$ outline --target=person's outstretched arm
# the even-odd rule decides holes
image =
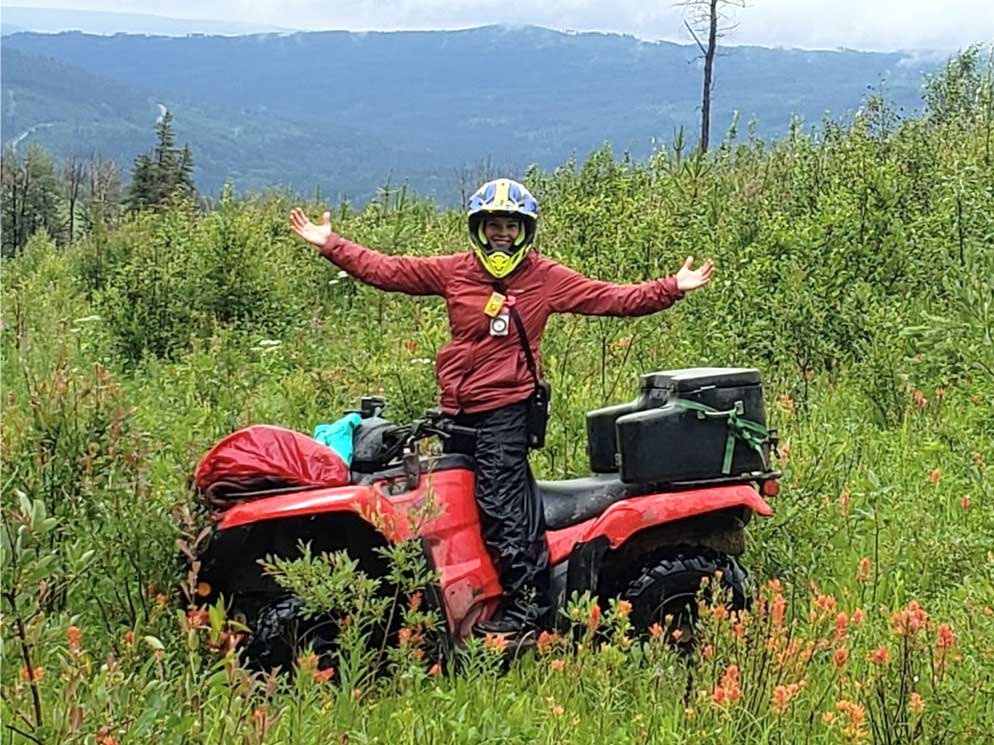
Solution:
[[[331,226],[330,212],[325,212],[321,224],[313,224],[302,210],[295,208],[290,213],[291,230],[299,237],[317,247],[322,255],[340,268],[361,281],[383,290],[402,292],[413,295],[444,295],[445,278],[448,273],[446,266],[452,259],[448,256],[426,257],[402,256],[389,256],[347,240],[333,232]]]
[[[570,312],[588,315],[617,316],[637,316],[650,314],[669,307],[686,293],[704,286],[710,282],[714,267],[710,259],[696,270],[692,269],[694,257],[689,257],[676,275],[639,284],[623,285],[591,279],[558,263],[550,268],[548,279],[550,307],[553,312]]]

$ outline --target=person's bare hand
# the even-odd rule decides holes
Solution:
[[[324,212],[322,223],[318,225],[312,223],[304,212],[298,208],[294,208],[290,214],[290,225],[293,232],[302,239],[318,247],[322,247],[332,233],[330,212]]]
[[[702,266],[696,270],[692,269],[694,257],[690,256],[686,260],[681,269],[677,272],[676,277],[677,287],[680,292],[688,292],[702,287],[710,282],[714,268],[713,262],[709,259]]]

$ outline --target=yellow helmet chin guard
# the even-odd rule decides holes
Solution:
[[[474,246],[474,252],[487,272],[499,279],[511,274],[523,261],[534,239],[537,227],[538,203],[523,185],[509,179],[498,179],[485,184],[470,198],[468,216],[470,236]],[[514,242],[514,250],[510,253],[492,248],[484,232],[484,219],[489,216],[503,216],[520,218],[523,228]]]

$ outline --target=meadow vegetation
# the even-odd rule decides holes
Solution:
[[[531,171],[524,180],[544,206],[538,250],[594,277],[632,283],[673,272],[687,255],[716,260],[713,285],[663,314],[640,319],[554,318],[545,339],[542,362],[555,390],[549,445],[531,459],[540,479],[586,474],[583,414],[634,397],[639,372],[690,366],[755,366],[764,377],[770,419],[780,432],[783,486],[773,519],[753,521],[745,561],[757,583],[753,611],[730,616],[718,603],[704,607],[695,647],[687,654],[658,628],[644,640],[632,635],[623,602],[579,597],[571,608],[574,638],[544,635],[538,651],[503,669],[499,639],[472,643],[458,666],[425,655],[418,595],[402,598],[409,631],[375,675],[355,665],[362,634],[330,669],[303,655],[293,676],[253,676],[238,663],[239,633],[219,607],[201,608],[177,546],[191,544],[208,521],[197,509],[189,479],[199,458],[219,438],[250,423],[269,422],[308,432],[371,392],[387,396],[395,422],[415,416],[434,403],[433,357],[449,333],[442,301],[381,293],[343,275],[290,235],[286,222],[293,198],[276,194],[236,200],[228,190],[210,210],[180,198],[60,249],[42,232],[2,268],[2,742],[114,743],[605,743],[981,743],[994,731],[994,294],[994,114],[991,65],[971,49],[925,85],[926,114],[907,121],[874,96],[849,123],[825,122],[815,136],[799,122],[776,143],[733,130],[706,157],[675,144],[642,163],[603,150],[551,172]],[[331,206],[340,233],[387,253],[431,254],[466,249],[464,219],[402,189],[387,191],[365,209]],[[305,566],[332,595],[352,565],[314,558]]]

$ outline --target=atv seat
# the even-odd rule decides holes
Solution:
[[[630,496],[628,489],[621,481],[619,473],[608,473],[561,481],[536,481],[537,487],[543,503],[546,526],[548,530],[562,529],[582,522],[598,515],[615,502]]]

